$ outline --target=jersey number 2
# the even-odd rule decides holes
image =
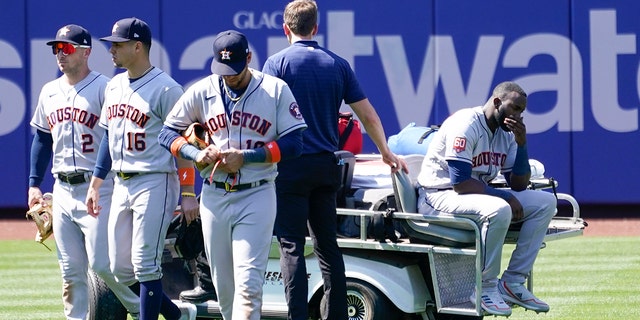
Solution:
[[[94,152],[93,143],[93,136],[90,134],[83,134],[82,137],[83,142],[82,143],[82,149],[83,153],[89,153]]]

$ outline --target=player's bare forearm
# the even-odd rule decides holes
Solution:
[[[88,214],[92,216],[97,217],[102,209],[99,203],[100,196],[99,194],[99,190],[104,180],[93,176],[91,180],[87,194],[86,202],[87,210]]]
[[[35,205],[40,202],[40,200],[42,197],[42,193],[39,187],[29,187],[28,194],[28,207],[31,208]]]
[[[405,161],[396,156],[388,147],[383,127],[378,115],[368,99],[363,99],[363,100],[350,104],[351,107],[359,118],[365,129],[365,130],[376,146],[382,156],[383,161],[390,166],[393,173],[397,172],[398,170],[402,170],[406,173],[408,173],[408,167]]]

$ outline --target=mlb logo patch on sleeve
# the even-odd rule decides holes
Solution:
[[[466,150],[466,138],[464,137],[456,137],[454,140],[453,146],[453,150],[457,152],[458,153]]]

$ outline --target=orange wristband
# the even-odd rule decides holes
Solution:
[[[180,186],[194,186],[195,182],[195,170],[192,166],[191,168],[178,168],[178,173],[180,181]]]
[[[188,144],[187,140],[184,137],[180,136],[172,142],[170,148],[170,152],[176,157],[180,157],[179,151],[183,145]]]
[[[270,162],[275,163],[279,162],[281,159],[281,153],[278,145],[275,141],[271,141],[265,145],[266,149],[270,156]]]

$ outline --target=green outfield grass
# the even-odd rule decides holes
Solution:
[[[546,248],[541,251],[534,270],[534,292],[551,305],[551,311],[547,314],[538,314],[518,308],[514,310],[510,320],[530,319],[568,319],[575,320],[598,319],[640,319],[640,237],[578,237],[562,240],[549,242]],[[24,320],[29,319],[64,319],[60,295],[61,283],[55,252],[49,252],[42,246],[28,239],[19,241],[0,241],[0,319]],[[507,263],[508,254],[514,247],[506,245],[503,266]],[[499,319],[492,316],[484,319]],[[53,242],[49,240],[48,245],[53,246]]]

